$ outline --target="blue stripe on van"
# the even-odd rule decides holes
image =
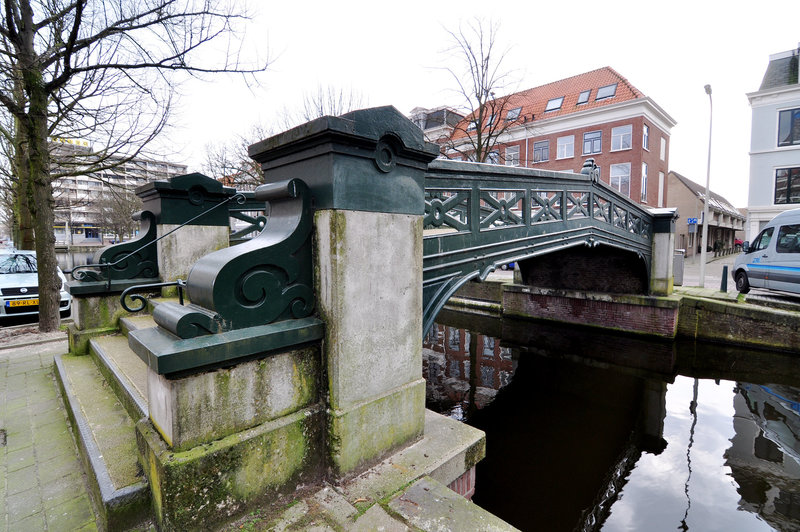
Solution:
[[[751,269],[775,270],[776,271],[800,271],[800,267],[782,266],[769,265],[758,263],[750,263],[746,265]]]

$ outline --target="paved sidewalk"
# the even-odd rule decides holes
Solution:
[[[15,347],[0,347],[0,513],[0,531],[49,531],[97,530],[84,478],[76,449],[53,377],[53,356],[69,350],[65,340]]]
[[[727,292],[737,294],[734,281],[731,276],[732,267],[738,254],[732,254],[721,257],[713,257],[713,254],[709,253],[705,271],[705,280],[704,287],[707,289],[720,290],[724,265],[728,266],[727,279]],[[700,272],[700,261],[699,256],[685,258],[684,265],[684,270],[683,287],[695,287],[699,286]]]

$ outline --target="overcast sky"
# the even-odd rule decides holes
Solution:
[[[257,13],[246,38],[273,59],[270,69],[260,77],[260,87],[247,84],[241,77],[219,78],[212,83],[194,81],[185,85],[178,127],[171,136],[190,170],[199,170],[206,144],[223,142],[258,123],[278,129],[280,111],[299,107],[303,94],[321,86],[334,86],[362,93],[368,106],[393,105],[406,115],[416,106],[431,107],[460,104],[451,77],[440,68],[447,63],[448,29],[456,29],[460,21],[490,14],[500,25],[499,44],[510,49],[503,63],[519,80],[511,93],[609,65],[678,121],[671,134],[670,168],[701,184],[705,184],[709,125],[709,100],[703,85],[712,85],[714,112],[711,174],[711,188],[739,207],[746,207],[749,164],[750,110],[746,94],[758,89],[771,54],[795,49],[800,41],[800,31],[795,29],[800,15],[800,0],[764,0],[758,4],[708,0],[653,2],[619,0],[615,2],[574,0],[569,2],[505,1],[487,12],[488,3],[468,1],[446,2],[408,0],[403,2],[343,1],[335,2],[251,2]]]

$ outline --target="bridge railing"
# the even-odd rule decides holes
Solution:
[[[484,244],[502,244],[515,233],[530,235],[560,233],[564,231],[586,233],[583,229],[591,224],[601,234],[614,235],[613,241],[628,249],[650,254],[652,226],[652,216],[648,211],[611,187],[586,175],[483,164],[436,160],[429,165],[425,183],[425,256],[431,259],[433,254],[463,251]],[[508,233],[500,236],[497,231]],[[560,234],[565,239],[569,234]]]

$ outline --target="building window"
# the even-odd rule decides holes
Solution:
[[[663,137],[661,137],[660,144],[660,158],[663,162],[665,160],[666,152],[666,139]]]
[[[577,105],[579,105],[587,103],[589,99],[591,91],[591,89],[587,90],[580,93],[577,101]]]
[[[641,200],[642,204],[647,202],[647,187],[648,169],[648,164],[643,162],[642,165],[641,188]]]
[[[558,98],[554,98],[549,100],[546,105],[545,112],[557,110],[561,108],[564,98],[563,96]]]
[[[491,164],[499,164],[500,159],[500,155],[499,151],[493,150],[488,155],[487,162]]]
[[[601,131],[592,131],[584,134],[583,143],[583,153],[584,155],[600,153],[601,151]]]
[[[557,159],[561,159],[570,158],[574,157],[574,135],[568,135],[570,136],[560,137],[557,140]]]
[[[519,153],[520,155],[520,150],[519,146],[508,146],[505,150],[505,165],[510,166],[519,166],[520,162]]]
[[[533,148],[533,162],[543,162],[549,160],[549,141],[540,141],[534,143]]]
[[[650,151],[649,150],[649,126],[647,125],[643,125],[643,136],[642,143],[643,149]]]
[[[599,100],[609,98],[615,96],[617,84],[614,84],[605,86],[598,89],[595,100]]]
[[[610,168],[610,183],[611,187],[617,190],[624,195],[630,197],[630,173],[631,167],[630,163],[625,163],[623,164],[612,164]]]
[[[793,204],[800,203],[800,166],[793,168],[776,169],[775,188],[775,204]]]
[[[626,125],[612,128],[612,141],[611,150],[615,151],[627,149],[631,149],[632,145],[632,125]]]
[[[778,138],[778,146],[788,146],[800,144],[800,108],[779,111]]]
[[[660,208],[664,206],[664,186],[665,176],[664,172],[659,172],[658,195],[658,207]]]
[[[495,114],[491,114],[488,119],[486,127],[489,129],[491,129],[492,128],[494,124],[496,119],[496,115]]]
[[[468,124],[467,131],[474,131],[478,128],[477,127],[475,119],[471,119]]]
[[[508,111],[506,118],[506,121],[513,121],[518,119],[520,115],[521,111],[521,107],[517,107]]]

